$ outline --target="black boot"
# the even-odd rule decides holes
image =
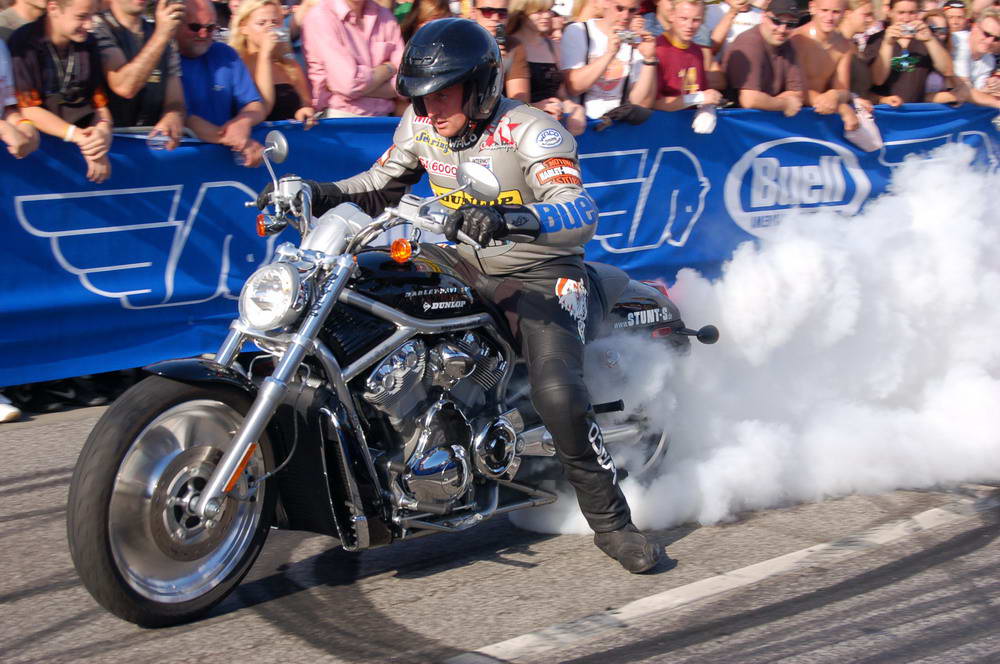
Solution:
[[[662,557],[662,547],[654,543],[631,523],[619,529],[603,533],[595,533],[594,539],[595,545],[610,557],[615,559],[628,571],[635,574],[644,573],[655,567]]]

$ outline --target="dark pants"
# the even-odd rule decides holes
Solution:
[[[607,532],[621,528],[630,522],[630,510],[617,482],[617,473],[613,460],[605,448],[601,431],[592,413],[589,394],[583,379],[584,332],[588,305],[586,272],[581,259],[571,257],[556,259],[512,275],[492,276],[484,274],[448,247],[424,246],[425,255],[451,267],[485,299],[491,301],[502,310],[528,367],[532,402],[553,440],[568,480],[575,490],[581,510],[594,532]]]

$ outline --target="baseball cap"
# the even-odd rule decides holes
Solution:
[[[789,15],[797,18],[802,15],[796,0],[771,0],[769,5],[767,11],[774,16]]]

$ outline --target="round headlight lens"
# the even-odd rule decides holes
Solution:
[[[239,300],[239,310],[244,321],[252,327],[264,331],[271,330],[291,323],[299,313],[295,308],[300,293],[300,281],[298,271],[288,264],[276,263],[259,268],[248,280],[242,290]]]

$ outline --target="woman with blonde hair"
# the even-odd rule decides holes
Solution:
[[[586,129],[586,117],[582,106],[568,99],[563,82],[563,75],[560,71],[556,48],[549,36],[553,28],[553,0],[513,0],[510,5],[507,26],[509,41],[523,49],[529,72],[528,92],[516,94],[508,89],[508,95],[530,104],[545,111],[564,123],[573,136],[581,134]]]
[[[287,32],[283,25],[283,7],[275,0],[242,0],[230,23],[230,44],[240,55],[252,75],[263,100],[268,121],[293,119],[304,123],[307,130],[315,124],[315,111],[312,106],[305,75],[293,55]]]

